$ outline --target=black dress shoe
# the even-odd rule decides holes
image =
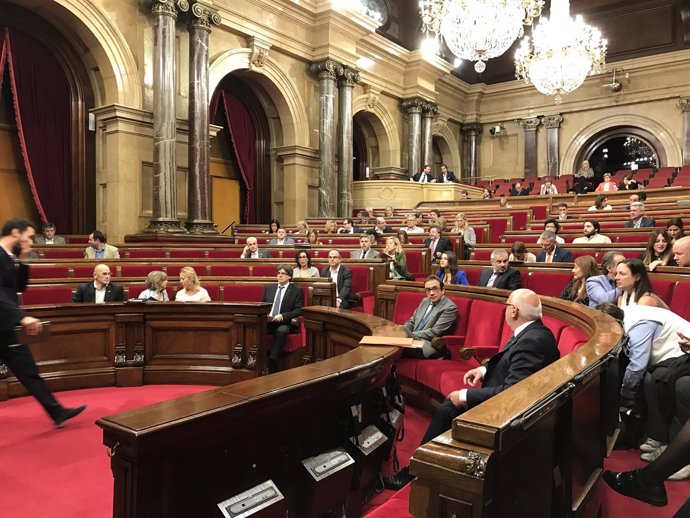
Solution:
[[[404,468],[394,475],[390,477],[384,477],[383,480],[384,486],[386,489],[399,490],[413,480],[414,478],[409,472],[409,467]]]
[[[661,507],[667,505],[667,495],[663,484],[649,485],[643,485],[638,478],[638,470],[624,472],[619,472],[605,471],[603,477],[610,487],[620,494],[642,501],[654,506]]]
[[[82,405],[82,406],[74,408],[64,408],[58,416],[54,418],[55,428],[61,428],[65,422],[81,413],[86,409],[86,405]]]

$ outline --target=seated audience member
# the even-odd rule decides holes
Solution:
[[[348,309],[358,305],[358,301],[351,292],[352,284],[352,271],[340,263],[342,259],[339,250],[329,250],[328,257],[329,266],[321,270],[321,277],[330,278],[336,285],[336,307],[342,309]]]
[[[119,259],[120,256],[118,248],[107,244],[107,238],[101,231],[95,230],[89,235],[88,240],[89,246],[84,251],[84,259]]]
[[[363,229],[354,226],[354,220],[351,218],[344,218],[342,225],[342,227],[338,229],[337,234],[359,234],[363,233]]]
[[[523,262],[525,263],[536,262],[536,256],[532,253],[528,251],[524,242],[520,241],[517,241],[512,244],[511,248],[511,252],[509,256],[509,262]]]
[[[375,221],[375,226],[373,230],[378,234],[387,234],[394,233],[393,228],[387,225],[384,217],[378,216]]]
[[[124,301],[125,298],[123,289],[118,285],[111,282],[111,272],[109,266],[101,263],[95,266],[93,273],[93,282],[88,282],[80,285],[77,289],[72,299],[72,302],[79,303],[99,303]]]
[[[243,250],[241,257],[244,258],[268,258],[272,257],[270,251],[266,250],[260,250],[258,246],[258,240],[254,237],[248,237],[246,240],[246,245]]]
[[[469,199],[469,192],[466,190],[462,190],[461,193],[461,198],[459,199]]]
[[[521,288],[521,279],[519,271],[509,266],[508,253],[503,249],[494,249],[490,255],[491,267],[483,269],[480,275],[479,286],[483,287],[515,290]]]
[[[366,235],[370,238],[371,247],[376,247],[377,245],[378,247],[380,234],[376,233],[374,229],[370,228],[371,229],[367,229],[364,235]]]
[[[606,195],[601,194],[596,197],[594,205],[589,207],[587,211],[610,211],[614,208],[608,203],[608,199]]]
[[[514,184],[513,188],[509,191],[509,196],[527,196],[529,193],[528,189],[523,188],[522,183],[519,181]]]
[[[146,289],[139,294],[138,299],[146,301],[168,301],[169,299],[166,289],[168,282],[168,278],[166,273],[162,271],[152,271],[148,273],[145,283]]]
[[[432,209],[429,213],[429,221],[430,225],[438,225],[443,233],[447,230],[446,219],[442,217],[440,211],[437,209]]]
[[[559,203],[557,207],[558,211],[558,221],[562,221],[570,219],[574,219],[573,217],[568,215],[568,205],[565,203]]]
[[[311,229],[308,234],[307,237],[307,243],[312,246],[317,246],[322,244],[320,240],[319,239],[319,231],[315,229]]]
[[[583,236],[574,239],[572,244],[611,244],[611,239],[607,236],[600,234],[600,223],[595,220],[589,219],[584,221],[583,226]]]
[[[493,194],[491,190],[487,188],[484,188],[482,194],[482,199],[491,199]]]
[[[406,217],[406,226],[402,228],[407,234],[416,233],[423,233],[424,229],[418,226],[416,222],[416,215],[411,214]]]
[[[452,252],[448,251],[443,253],[438,261],[439,267],[436,273],[436,277],[442,281],[444,285],[469,285],[467,277],[464,271],[459,268],[456,255]]]
[[[536,258],[536,262],[544,262],[548,263],[555,262],[573,262],[573,258],[571,252],[556,246],[556,233],[549,231],[544,231],[540,237],[540,243],[542,247],[542,251],[537,254]]]
[[[401,244],[410,244],[409,241],[409,237],[405,229],[401,229],[396,232],[396,236],[399,240]]]
[[[561,237],[557,235],[560,230],[560,225],[557,219],[551,219],[547,219],[544,224],[543,229],[546,231],[554,232],[555,236],[555,240],[557,244],[564,244],[565,240]],[[537,239],[537,244],[541,244],[541,237]]]
[[[675,243],[675,241],[685,236],[683,222],[682,218],[674,217],[669,219],[667,223],[667,230],[672,239],[672,243]]]
[[[546,177],[543,183],[540,188],[540,195],[554,195],[558,194],[558,191],[555,185],[554,186],[550,177]]]
[[[499,199],[499,208],[509,209],[513,207],[508,203],[508,202],[507,198],[503,195],[501,195]]]
[[[636,180],[632,179],[630,175],[625,175],[622,180],[618,186],[619,190],[637,190],[639,186]]]
[[[557,360],[560,355],[554,335],[541,321],[542,309],[540,300],[536,293],[527,289],[518,289],[510,294],[505,305],[505,323],[513,330],[513,336],[499,352],[484,365],[467,371],[464,376],[464,383],[473,388],[452,391],[443,403],[437,407],[431,422],[422,440],[424,444],[450,429],[453,420],[468,409],[473,408]],[[389,489],[399,489],[412,480],[407,467],[393,476],[384,479],[384,485]],[[474,387],[481,382],[481,388]]]
[[[297,229],[294,233],[294,234],[299,235],[308,235],[309,231],[309,226],[307,222],[305,221],[299,221],[297,224]]]
[[[403,356],[418,358],[442,358],[448,356],[448,351],[444,348],[438,351],[432,344],[432,340],[438,336],[442,336],[452,329],[458,317],[458,310],[456,305],[445,296],[444,283],[438,277],[428,276],[424,283],[426,298],[422,300],[409,319],[402,327],[409,337],[419,340],[423,340],[423,346],[419,348],[403,348]]]
[[[417,226],[423,229],[424,221],[424,214],[421,212],[415,212],[414,214],[416,227]]]
[[[476,245],[476,234],[474,229],[470,226],[464,213],[458,213],[455,218],[456,220],[455,225],[450,232],[452,234],[462,235],[464,248],[463,259],[468,260]]]
[[[66,244],[65,238],[56,234],[56,228],[54,223],[50,222],[47,222],[42,225],[42,235],[38,235],[35,239],[35,243],[41,245],[62,245]]]
[[[586,280],[586,288],[589,300],[589,307],[593,308],[602,302],[616,303],[622,291],[616,287],[615,276],[617,265],[626,259],[624,255],[616,251],[611,251],[605,253],[601,263],[601,275],[591,277]]]
[[[671,237],[667,231],[662,229],[654,229],[650,234],[646,250],[638,257],[651,272],[658,266],[678,266],[673,257],[673,254]]]
[[[273,344],[269,353],[268,364],[268,372],[277,372],[279,357],[283,350],[286,337],[290,333],[299,332],[299,326],[293,320],[302,315],[304,303],[302,290],[290,282],[293,276],[293,269],[288,264],[280,264],[276,270],[277,284],[272,284],[265,287],[262,296],[261,302],[273,303],[267,319],[268,333],[274,336]]]
[[[588,306],[589,300],[587,293],[586,284],[586,280],[597,275],[597,264],[595,260],[592,256],[580,256],[574,260],[574,266],[572,271],[573,277],[566,286],[560,296],[561,299],[576,302]]]
[[[437,179],[437,183],[457,183],[458,181],[454,173],[454,172],[448,170],[447,164],[442,164],[440,167],[440,173]]]
[[[355,259],[374,259],[380,257],[380,253],[371,248],[372,245],[370,236],[369,234],[365,234],[360,237],[360,250],[355,250],[350,253],[350,258]]]
[[[574,188],[575,192],[580,194],[584,194],[592,190],[592,181],[594,177],[594,171],[587,160],[584,160],[581,165],[581,168],[574,174],[575,182]]]
[[[634,228],[655,227],[656,223],[655,218],[644,216],[645,208],[643,202],[633,202],[630,207],[630,217],[631,219],[624,224],[624,228]]]
[[[586,179],[590,179],[594,178],[594,170],[590,166],[589,160],[583,160],[581,164],[581,168],[575,173],[574,172],[574,177],[578,179],[581,178]]]
[[[267,232],[269,234],[277,234],[277,232],[281,227],[280,221],[276,219],[272,219],[269,223],[269,226]]]
[[[211,299],[206,289],[204,289],[201,285],[195,270],[191,267],[183,267],[180,271],[179,277],[180,281],[180,288],[175,297],[175,301],[186,302],[209,302]]]
[[[364,225],[368,225],[372,223],[371,218],[371,213],[366,210],[362,211],[360,211],[359,216],[359,220],[360,218],[359,224]]]
[[[686,236],[677,240],[673,246],[674,259],[679,267],[690,267],[690,236]]]
[[[394,210],[391,205],[384,208],[384,217],[387,218],[394,218],[395,215]]]
[[[668,308],[664,301],[654,292],[649,279],[645,265],[638,259],[626,259],[618,264],[616,268],[615,280],[617,288],[622,292],[617,301],[617,305],[625,309],[627,307],[637,305]]]
[[[450,241],[442,236],[441,228],[436,225],[431,225],[429,232],[429,237],[424,240],[424,246],[430,249],[432,264],[435,264],[444,252],[453,250],[453,247]]]
[[[612,181],[612,175],[609,173],[604,173],[603,177],[603,181],[596,187],[595,192],[602,192],[617,191],[618,187],[614,181]]]
[[[398,237],[387,237],[384,250],[385,258],[388,262],[389,272],[389,278],[399,280],[415,280],[414,276],[408,271],[406,264],[406,255]],[[405,236],[407,235],[403,232]]]
[[[428,164],[424,166],[422,171],[414,174],[410,181],[421,183],[428,183],[434,181],[434,178],[431,172],[432,167]]]
[[[310,254],[304,250],[299,250],[295,256],[295,269],[294,267],[292,278],[314,278],[319,277],[319,272],[316,267],[312,266]]]
[[[337,230],[337,225],[335,221],[333,220],[327,220],[324,227],[324,234],[336,234],[338,229]]]
[[[284,246],[287,245],[294,245],[294,239],[287,236],[287,231],[283,228],[279,228],[276,233],[276,237],[271,239],[269,242],[270,245]]]

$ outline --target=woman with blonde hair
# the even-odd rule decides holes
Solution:
[[[141,292],[138,297],[139,300],[152,301],[168,301],[169,299],[166,289],[168,282],[168,278],[166,273],[162,271],[151,271],[147,276],[145,283],[147,289]]]
[[[672,243],[672,238],[668,231],[664,229],[655,229],[651,231],[645,252],[641,253],[639,258],[648,269],[652,271],[658,266],[678,266],[673,256]]]
[[[183,267],[180,271],[180,286],[181,288],[176,294],[175,300],[185,302],[205,302],[212,301],[206,289],[200,286],[200,282],[196,273],[192,267]]]
[[[389,262],[389,275],[391,279],[402,280],[414,280],[414,276],[407,270],[406,261],[406,255],[400,241],[397,237],[391,236],[386,239],[386,244],[384,250],[384,256]]]
[[[337,225],[335,221],[333,220],[327,220],[324,227],[324,234],[337,234]]]
[[[297,222],[297,229],[294,233],[294,234],[301,235],[308,235],[309,231],[309,226],[307,222],[303,220]]]
[[[462,235],[464,244],[463,259],[466,260],[470,258],[472,251],[476,245],[476,234],[474,229],[470,226],[464,213],[458,213],[456,216],[456,220],[455,227],[449,232],[452,234],[457,234]]]
[[[574,261],[574,266],[572,271],[573,277],[566,286],[560,296],[561,299],[576,302],[588,306],[589,302],[586,287],[586,280],[590,277],[598,275],[597,264],[593,256],[579,256]]]

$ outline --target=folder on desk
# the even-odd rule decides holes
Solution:
[[[365,336],[359,341],[360,345],[379,346],[417,347],[423,347],[423,341],[408,337]]]

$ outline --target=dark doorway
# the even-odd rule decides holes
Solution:
[[[361,128],[356,118],[353,125],[353,181],[367,180],[368,161],[366,140]]]
[[[590,165],[595,171],[599,175],[605,172],[614,172],[620,170],[632,170],[658,167],[658,162],[656,154],[653,148],[643,140],[633,136],[615,137],[604,142],[594,149],[590,158]]]

